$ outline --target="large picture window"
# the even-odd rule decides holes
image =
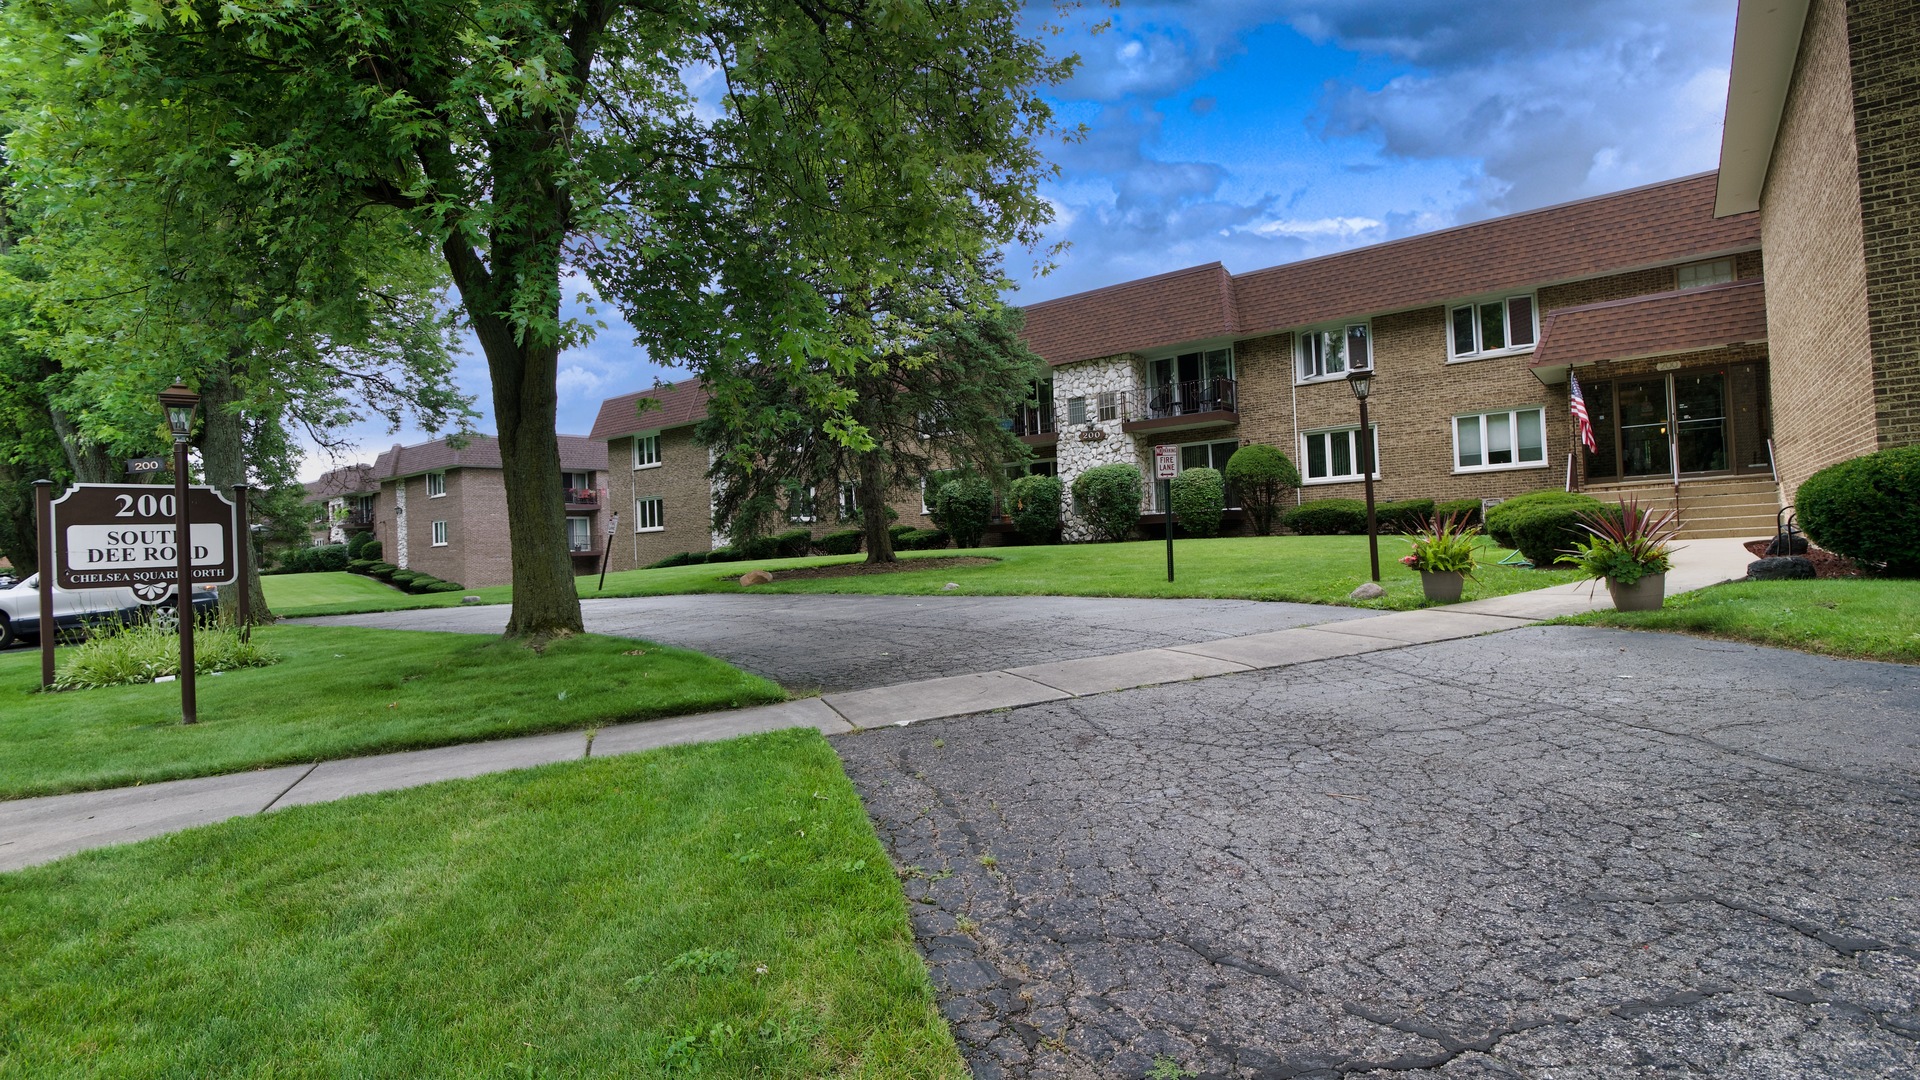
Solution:
[[[1454,307],[1450,313],[1449,349],[1451,359],[1471,359],[1492,355],[1532,350],[1536,339],[1534,300],[1531,294]]]
[[[1364,322],[1304,331],[1299,334],[1296,347],[1300,382],[1343,377],[1348,371],[1371,369],[1372,361],[1369,326]]]
[[[1358,427],[1304,433],[1302,437],[1302,459],[1305,464],[1304,483],[1316,483],[1361,480],[1361,446]],[[1373,429],[1373,472],[1375,480],[1380,477],[1377,424]]]
[[[664,531],[663,497],[642,497],[635,500],[635,532],[645,532]]]
[[[1479,471],[1538,466],[1546,462],[1543,409],[1535,408],[1459,416],[1454,421],[1456,471]]]
[[[637,436],[634,440],[634,453],[633,468],[637,470],[661,465],[659,435],[653,435]]]

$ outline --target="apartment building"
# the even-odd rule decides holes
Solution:
[[[305,502],[316,507],[316,514],[311,526],[310,539],[313,544],[345,544],[352,534],[371,530],[375,519],[375,504],[380,490],[371,465],[356,464],[330,470],[314,481],[305,484]]]
[[[1717,194],[1717,212],[1732,221],[1757,216],[1769,266],[1765,307],[1770,339],[1775,451],[1783,497],[1789,500],[1801,481],[1824,466],[1872,451],[1920,442],[1920,225],[1920,15],[1910,0],[1747,0],[1739,8]]]
[[[1716,215],[1716,176],[1704,174],[1239,275],[1209,264],[1028,306],[1026,339],[1052,367],[1057,469],[1067,481],[1093,465],[1124,461],[1148,470],[1155,444],[1178,444],[1182,467],[1221,467],[1238,446],[1262,442],[1285,449],[1303,473],[1303,498],[1361,496],[1362,437],[1373,440],[1378,498],[1501,498],[1546,487],[1625,491],[1689,505],[1694,535],[1756,534],[1771,527],[1770,410],[1765,290],[1758,214]],[[1598,437],[1591,452],[1575,438],[1570,413],[1571,379],[1580,381]],[[1370,431],[1363,436],[1346,376],[1357,368],[1373,372]],[[1084,524],[1070,517],[1069,538],[1086,536]]]

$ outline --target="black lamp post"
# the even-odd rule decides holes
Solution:
[[[1375,469],[1373,458],[1373,438],[1370,428],[1368,405],[1373,372],[1369,369],[1356,369],[1349,372],[1347,380],[1359,404],[1360,418],[1359,444],[1364,485],[1372,579],[1377,584],[1380,580],[1380,570],[1373,476]]]
[[[188,442],[200,397],[177,381],[157,396],[164,408],[174,444],[175,543],[177,580],[175,602],[180,638],[180,678],[184,724],[197,723],[193,642],[194,618],[192,583],[192,549],[188,508],[189,485],[188,464]]]

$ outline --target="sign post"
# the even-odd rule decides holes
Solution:
[[[56,564],[51,502],[52,481],[38,479],[35,483],[38,539],[38,594],[42,684],[43,690],[51,688],[55,680],[55,652],[57,633],[54,628],[53,593],[53,580]]]
[[[1172,583],[1175,579],[1173,539],[1174,518],[1171,505],[1171,481],[1179,472],[1179,446],[1161,444],[1154,447],[1155,478],[1161,485],[1161,505],[1164,513],[1167,563],[1167,580]]]
[[[611,546],[617,533],[619,517],[618,511],[610,514],[607,529],[607,543],[603,555],[597,590],[603,590],[610,554]]]
[[[177,437],[174,442],[175,554],[176,581],[175,612],[178,622],[183,725],[197,724],[197,705],[194,648],[194,614],[192,589],[193,549],[188,494],[189,480],[188,441]]]

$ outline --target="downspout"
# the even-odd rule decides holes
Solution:
[[[1289,335],[1289,344],[1287,362],[1289,370],[1290,398],[1290,416],[1293,438],[1292,448],[1296,454],[1300,453],[1297,396],[1298,381],[1293,372],[1297,347],[1297,335]],[[1302,504],[1302,488],[1296,485],[1295,491],[1296,507]]]

